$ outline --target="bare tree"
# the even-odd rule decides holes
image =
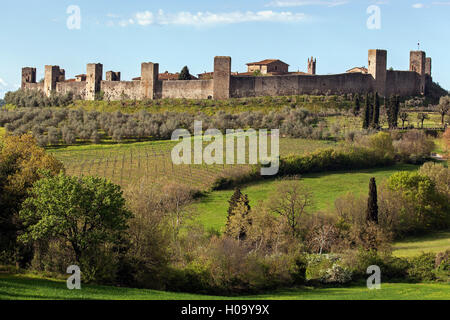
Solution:
[[[312,202],[312,193],[307,190],[299,181],[293,180],[288,180],[282,182],[279,186],[275,195],[270,202],[269,207],[271,211],[278,214],[284,218],[289,229],[293,236],[297,236],[299,231],[299,226],[300,220],[306,212],[307,208],[311,206]]]
[[[321,225],[317,225],[310,234],[308,241],[309,247],[316,252],[320,254],[324,251],[329,251],[336,239],[338,234],[336,229],[333,225],[329,224],[325,224]]]

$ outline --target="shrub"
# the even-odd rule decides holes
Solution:
[[[399,156],[402,161],[414,163],[422,163],[429,157],[431,153],[434,148],[434,144],[433,140],[429,139],[423,131],[417,130],[410,130],[403,134],[401,139],[394,142],[394,148],[396,152]]]
[[[419,173],[431,178],[436,185],[436,189],[441,193],[448,196],[450,199],[450,168],[446,167],[442,164],[435,163],[431,162],[427,162],[419,169]]]
[[[343,255],[342,261],[342,265],[352,271],[355,280],[358,279],[367,279],[367,268],[372,265],[380,267],[382,280],[394,280],[405,279],[408,273],[408,268],[410,267],[410,263],[405,258],[397,258],[388,253],[383,253],[373,250],[365,250],[361,249],[357,251],[348,252]]]
[[[356,147],[355,148],[345,149],[330,149],[320,150],[306,155],[298,156],[291,156],[280,159],[279,175],[291,175],[327,171],[352,170],[368,168],[372,168],[378,166],[385,166],[393,164],[394,162],[393,158],[382,156],[373,151],[366,148]]]
[[[437,230],[447,228],[450,222],[450,206],[447,195],[443,195],[437,190],[435,182],[430,178],[417,172],[397,172],[390,177],[387,182],[387,187],[389,191],[394,192],[397,196],[397,201],[401,201],[400,211],[398,213],[399,217],[400,228],[412,232]],[[406,220],[407,224],[403,224]]]
[[[435,261],[436,255],[432,253],[424,253],[420,255],[409,259],[410,266],[407,270],[408,276],[411,279],[417,281],[430,281],[436,279],[435,268]]]
[[[326,270],[325,274],[321,277],[320,281],[324,283],[331,284],[344,284],[350,282],[352,279],[352,273],[348,268],[340,266],[339,264],[335,263],[330,269]]]

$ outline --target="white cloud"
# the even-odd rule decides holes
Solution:
[[[276,0],[267,4],[266,6],[273,7],[294,7],[305,6],[320,5],[329,7],[333,7],[343,5],[348,3],[350,1],[340,0],[333,0],[329,1],[315,0]]]
[[[0,79],[0,85],[4,87],[7,87],[8,85],[1,77]]]
[[[270,10],[254,12],[250,11],[244,12],[239,11],[226,13],[199,12],[195,13],[187,12],[167,13],[160,9],[157,14],[150,11],[137,12],[132,18],[121,20],[118,24],[123,27],[133,24],[137,24],[142,26],[157,25],[199,26],[205,26],[242,23],[249,22],[299,22],[307,19],[306,15],[302,13],[282,12],[275,12]]]
[[[417,4],[413,4],[412,7],[416,9],[419,9],[424,8],[424,4],[420,3],[415,3]]]

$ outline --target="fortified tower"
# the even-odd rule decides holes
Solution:
[[[425,69],[425,73],[426,75],[431,77],[432,75],[432,59],[429,57],[427,57],[426,60]]]
[[[380,95],[384,97],[386,92],[387,62],[387,50],[373,49],[368,51],[368,73],[373,76],[374,82],[374,91]]]
[[[121,79],[121,73],[119,72],[109,71],[107,72],[106,73],[106,81],[120,81]]]
[[[316,75],[316,59],[312,57],[311,58],[310,60],[308,57],[308,74],[315,75]]]
[[[59,66],[46,65],[45,67],[44,84],[44,93],[46,96],[50,96],[52,91],[56,90],[56,84],[60,78],[61,76],[61,72]]]
[[[87,64],[86,83],[86,99],[89,100],[95,100],[96,93],[100,92],[100,87],[102,79],[103,71],[103,65],[99,63],[95,64],[96,63],[90,63],[92,64]]]
[[[216,100],[222,100],[230,98],[231,70],[231,57],[221,56],[216,56],[214,59],[214,79],[213,98]]]
[[[159,73],[159,64],[150,62],[141,64],[141,93],[143,99],[156,99],[156,92]]]
[[[423,51],[411,51],[410,54],[410,71],[412,71],[418,73],[419,77],[419,92],[422,94],[426,93],[425,92],[426,76],[426,53]]]
[[[21,69],[23,70],[22,71],[21,88],[24,89],[26,83],[36,83],[36,68],[29,67],[25,67]]]

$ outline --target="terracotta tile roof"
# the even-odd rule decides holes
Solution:
[[[346,73],[366,73],[366,74],[368,73],[368,69],[364,67],[355,67],[353,68],[352,68],[346,71]]]
[[[258,62],[255,62],[247,63],[247,65],[268,65],[275,62],[280,62],[284,64],[289,65],[287,64],[282,61],[278,59],[266,59]]]

